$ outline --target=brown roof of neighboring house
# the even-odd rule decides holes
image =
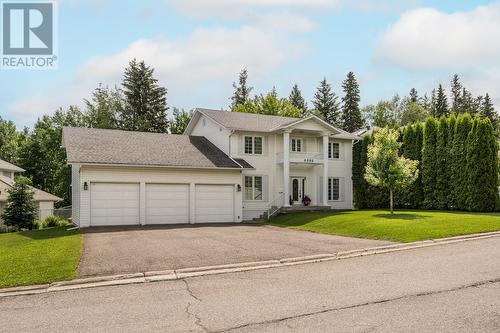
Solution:
[[[17,172],[24,172],[25,170],[15,165],[1,159],[0,160],[0,170],[3,170]]]
[[[63,144],[66,149],[68,163],[93,164],[111,164],[120,165],[143,166],[186,167],[193,168],[234,168],[241,169],[242,167],[207,139],[201,136],[174,135],[170,134],[140,132],[89,128],[75,128],[65,127],[63,131]]]
[[[34,200],[38,202],[39,201],[59,201],[63,200],[63,199],[42,190],[30,186],[34,192]],[[0,186],[0,201],[6,201],[8,196],[8,193],[4,190],[1,189],[4,188],[10,188],[14,185],[14,181],[10,178],[3,176],[0,175],[0,182],[6,185],[7,186]]]

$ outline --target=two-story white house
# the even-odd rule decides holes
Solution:
[[[67,149],[68,163],[72,165],[73,221],[82,227],[105,225],[228,222],[239,222],[259,217],[271,208],[303,206],[306,195],[310,200],[310,205],[342,209],[353,209],[351,172],[352,162],[352,145],[359,137],[334,127],[313,115],[304,119],[202,109],[197,109],[183,135],[176,135],[76,128],[64,128],[63,133],[63,145]]]

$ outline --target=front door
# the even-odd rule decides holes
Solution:
[[[305,184],[305,178],[301,177],[292,177],[291,180],[291,193],[292,203],[295,204],[302,204],[304,186]]]

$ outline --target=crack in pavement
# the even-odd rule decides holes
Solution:
[[[189,301],[186,307],[185,311],[188,316],[189,317],[193,317],[194,319],[194,323],[199,327],[205,332],[210,332],[208,328],[207,328],[201,323],[201,319],[198,315],[197,313],[189,311],[192,305],[191,301],[190,303]],[[187,293],[194,299],[198,302],[202,302],[200,298],[199,298],[195,295],[194,294],[190,288],[189,284],[186,279],[182,279],[182,280],[185,284]]]
[[[221,330],[214,331],[214,333],[220,333],[233,331],[239,329],[266,324],[271,324],[278,323],[297,318],[303,318],[325,313],[333,312],[380,304],[406,299],[440,294],[484,286],[493,284],[500,283],[500,278],[496,278],[465,285],[453,288],[441,290],[424,292],[397,297],[372,301],[363,303],[340,307],[326,309],[285,317],[257,322],[253,322]]]

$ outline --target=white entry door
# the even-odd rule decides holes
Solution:
[[[302,204],[303,195],[305,184],[305,178],[303,177],[291,177],[290,186],[291,192],[291,196],[293,204]]]
[[[124,225],[136,225],[140,223],[139,217],[140,201],[140,192],[138,183],[91,183],[91,217],[90,226],[97,226]]]
[[[189,223],[189,184],[146,184],[146,224],[176,224]]]
[[[207,223],[230,222],[235,222],[234,211],[234,185],[196,185],[195,190],[195,223]]]

